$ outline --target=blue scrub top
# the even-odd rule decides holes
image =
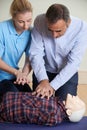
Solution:
[[[18,69],[18,64],[21,57],[24,52],[25,52],[26,55],[28,55],[30,45],[30,41],[31,37],[30,34],[30,30],[27,30],[22,33],[23,34],[18,34],[15,29],[12,19],[5,21],[0,23],[0,57],[4,62],[13,67],[17,69]],[[14,75],[8,73],[1,70],[0,71],[0,81],[4,79],[13,79],[14,77]]]

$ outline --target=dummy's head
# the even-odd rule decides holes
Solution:
[[[69,94],[68,93],[67,98],[65,104],[66,112],[69,117],[69,120],[73,122],[79,122],[82,118],[83,117],[86,110],[86,106],[84,102],[77,96],[73,96]]]

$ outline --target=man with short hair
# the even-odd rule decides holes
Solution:
[[[33,89],[34,93],[32,94],[37,94],[37,96],[46,97],[51,97],[55,92],[55,96],[59,97],[61,100],[65,100],[67,95],[67,93],[69,93],[76,96],[77,95],[78,75],[78,70],[84,54],[87,47],[87,23],[78,18],[76,18],[72,16],[70,16],[70,13],[68,9],[65,5],[59,4],[52,4],[48,9],[46,13],[47,14],[42,14],[38,16],[37,16],[34,22],[34,27],[32,31],[32,38],[30,50],[30,57],[31,65],[34,71],[33,76]]]

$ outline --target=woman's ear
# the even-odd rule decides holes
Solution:
[[[69,117],[72,113],[73,112],[69,109],[67,109],[66,112]]]

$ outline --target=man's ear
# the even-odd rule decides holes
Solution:
[[[73,112],[69,109],[67,109],[66,112],[69,117],[72,113]]]

